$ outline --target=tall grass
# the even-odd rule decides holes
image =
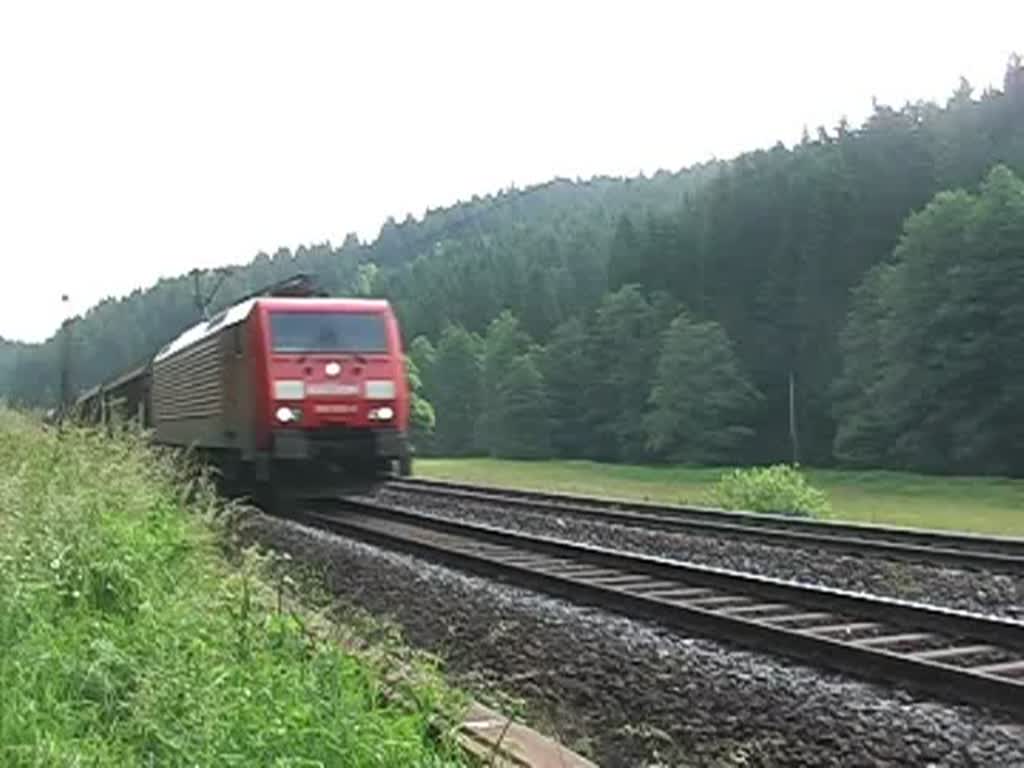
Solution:
[[[23,416],[0,408],[0,766],[196,766],[434,766],[459,764],[460,758],[449,740],[437,737],[432,721],[436,709],[451,706],[450,695],[436,679],[418,678],[417,689],[400,701],[384,695],[384,670],[306,631],[299,616],[276,611],[250,565],[231,567],[221,558],[216,530],[209,520],[217,502],[202,486],[187,495],[171,460],[155,456],[130,434],[113,437],[71,427],[60,436]]]

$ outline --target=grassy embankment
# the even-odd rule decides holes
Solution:
[[[1024,480],[972,477],[933,477],[904,473],[875,471],[867,472],[805,469],[809,482],[827,492],[833,509],[830,518],[873,523],[940,529],[956,529],[1024,537]],[[673,467],[652,467],[600,464],[581,461],[524,462],[487,459],[423,459],[416,461],[416,473],[421,476],[489,484],[673,503],[710,504],[710,491],[724,469]]]
[[[462,764],[450,739],[436,737],[435,712],[453,706],[454,696],[429,669],[414,675],[403,697],[385,696],[386,663],[373,661],[374,654],[349,651],[309,628],[300,615],[276,609],[274,589],[268,587],[253,556],[232,567],[222,558],[213,496],[202,490],[186,503],[175,469],[130,437],[112,439],[93,432],[69,429],[61,440],[21,415],[0,408],[0,765],[379,766],[433,766]]]

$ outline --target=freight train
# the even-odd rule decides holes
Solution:
[[[108,422],[116,413],[139,420],[157,444],[190,449],[217,467],[228,489],[279,495],[283,492],[324,492],[376,483],[396,472],[409,474],[411,463],[408,436],[410,398],[398,322],[387,300],[268,295],[248,298],[185,331],[159,351],[146,365],[83,393],[76,401],[77,413],[94,422]]]

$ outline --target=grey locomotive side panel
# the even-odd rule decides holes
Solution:
[[[216,332],[175,354],[154,363],[152,379],[152,420],[157,442],[175,445],[220,448],[231,444],[224,434],[224,370],[221,347],[222,334]]]

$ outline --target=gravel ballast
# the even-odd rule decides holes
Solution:
[[[519,532],[547,536],[777,578],[1016,619],[1024,621],[1024,578],[1005,574],[850,555],[817,548],[774,545],[738,538],[647,530],[546,512],[529,512],[523,508],[473,500],[440,498],[434,495],[403,490],[384,489],[375,496],[378,501],[450,519],[486,524]]]
[[[373,613],[395,618],[413,644],[440,654],[456,679],[524,698],[529,712],[563,742],[607,766],[730,765],[763,766],[801,765],[1024,766],[1024,725],[982,709],[915,699],[905,692],[875,686],[704,639],[687,638],[652,625],[577,606],[278,519],[255,515],[238,524],[244,542],[259,542],[324,569],[329,589]]]

